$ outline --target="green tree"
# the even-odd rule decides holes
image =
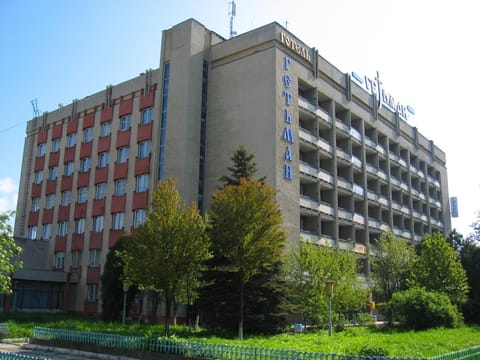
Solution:
[[[460,260],[466,272],[468,283],[470,290],[468,299],[463,308],[463,313],[466,321],[480,323],[480,248],[478,243],[470,239],[465,242],[460,251]]]
[[[423,287],[427,290],[446,294],[454,305],[459,306],[466,302],[469,289],[467,279],[466,273],[460,261],[457,253],[444,237],[439,233],[434,233],[433,235],[425,234],[419,248],[419,255],[414,264],[413,271],[413,278],[416,285]]]
[[[389,231],[378,239],[374,249],[375,255],[372,261],[372,277],[375,281],[376,287],[385,301],[389,301],[393,293],[407,288],[407,281],[411,273],[413,263],[415,259],[415,253],[413,247],[403,240],[395,236],[393,232]]]
[[[124,244],[132,235],[122,235],[111,248],[107,255],[105,264],[101,279],[102,316],[103,319],[107,321],[114,321],[119,319],[123,310],[123,300],[124,296],[123,287],[123,272],[124,264],[119,255],[124,249]],[[127,314],[134,297],[137,289],[133,286],[129,288],[127,295]]]
[[[9,223],[9,218],[13,216],[13,212],[0,213],[0,294],[9,294],[12,292],[11,285],[11,277],[13,273],[21,268],[23,264],[18,258],[22,251],[22,248],[16,245],[13,236],[13,230]]]
[[[241,178],[249,179],[253,180],[257,172],[256,165],[254,161],[255,155],[248,152],[245,146],[241,145],[235,152],[231,158],[233,166],[227,168],[232,175],[223,175],[220,179],[224,187],[228,185],[239,185]],[[265,181],[265,177],[259,179],[260,183]]]
[[[211,255],[209,250],[210,242],[205,233],[205,225],[195,205],[187,207],[181,198],[176,186],[175,180],[171,179],[159,183],[152,195],[151,209],[144,224],[135,231],[132,238],[125,241],[125,250],[119,253],[124,265],[124,278],[146,290],[151,290],[153,294],[158,294],[165,300],[165,333],[169,335],[171,312],[172,308],[175,309],[178,303],[186,298],[185,294],[191,292],[198,282],[204,263]]]
[[[328,317],[328,299],[325,292],[326,280],[334,280],[334,291],[332,305],[332,310],[337,318],[342,314],[361,311],[365,308],[368,298],[368,290],[358,282],[356,257],[354,253],[325,246],[319,246],[302,241],[291,249],[288,256],[288,275],[295,285],[296,301],[306,324],[319,325],[326,324]]]
[[[238,186],[228,186],[214,194],[210,215],[212,226],[210,233],[215,253],[219,254],[224,260],[224,269],[238,275],[238,297],[239,301],[238,316],[238,337],[243,340],[243,330],[245,303],[245,287],[253,277],[263,269],[268,269],[282,259],[283,253],[283,246],[286,241],[286,234],[282,229],[283,218],[275,200],[275,191],[268,184],[241,178]]]

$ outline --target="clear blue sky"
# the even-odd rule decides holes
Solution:
[[[467,0],[447,1],[389,0],[275,0],[237,0],[237,13],[233,29],[241,33],[273,21],[281,23],[308,45],[317,48],[320,54],[344,72],[355,72],[373,77],[376,71],[380,71],[385,88],[400,101],[413,106],[418,114],[408,121],[447,153],[450,196],[458,196],[460,217],[452,225],[465,235],[471,232],[470,224],[476,219],[475,211],[480,210],[480,168],[478,160],[479,117],[477,112],[480,56],[478,49],[479,22],[476,2]],[[0,171],[0,210],[15,209],[19,181],[26,121],[32,118],[33,112],[30,100],[37,99],[39,111],[53,111],[60,103],[69,104],[75,98],[81,98],[138,75],[146,69],[158,67],[162,31],[188,18],[195,18],[208,28],[226,37],[229,33],[228,0],[180,1],[146,0],[85,0],[79,1],[57,0],[0,0],[0,86],[0,148],[3,156]]]

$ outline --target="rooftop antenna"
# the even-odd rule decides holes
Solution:
[[[33,99],[35,100],[31,100],[32,108],[33,106],[33,118],[39,117],[40,116],[40,112],[37,105],[37,99]]]
[[[234,18],[236,15],[236,5],[235,0],[231,0],[233,1],[229,2],[229,11],[228,15],[230,16],[230,38],[231,38],[237,35],[236,31],[233,30],[233,22]]]
[[[284,25],[285,29],[288,29],[288,20],[285,20]]]

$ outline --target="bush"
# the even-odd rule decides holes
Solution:
[[[385,357],[389,355],[389,351],[385,348],[373,345],[365,345],[360,349],[359,354],[361,356],[381,356]]]
[[[401,325],[409,329],[419,330],[437,327],[443,327],[450,328],[459,326],[462,321],[461,316],[457,309],[451,302],[447,295],[434,292],[430,292],[422,288],[415,287],[393,294],[392,299],[388,302],[386,307],[387,313],[391,321],[399,321]]]

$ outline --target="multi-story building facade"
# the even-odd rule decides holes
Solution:
[[[258,171],[277,191],[277,201],[283,213],[290,243],[306,240],[318,244],[353,250],[363,259],[368,273],[368,250],[382,233],[390,229],[398,236],[410,242],[419,241],[424,234],[436,231],[446,234],[451,230],[445,153],[405,121],[406,109],[382,90],[380,84],[365,79],[366,88],[356,74],[344,74],[276,22],[227,40],[192,19],[164,31],[159,68],[45,114],[28,122],[14,235],[24,249],[24,269],[15,274],[14,291],[10,306],[16,308],[52,308],[91,313],[101,312],[99,300],[100,277],[108,250],[122,234],[131,232],[145,220],[152,191],[159,180],[174,177],[186,203],[196,202],[202,213],[206,211],[235,150],[242,144],[255,156]]]

